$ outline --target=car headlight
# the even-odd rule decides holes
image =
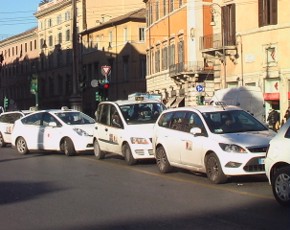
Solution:
[[[134,144],[148,144],[150,143],[146,140],[148,139],[142,138],[132,137],[131,139],[131,143]]]
[[[89,136],[89,134],[85,131],[79,128],[75,128],[73,129],[78,135],[83,136]]]
[[[237,145],[233,144],[229,144],[219,143],[219,144],[223,151],[227,152],[242,153],[246,153],[247,151],[243,148]]]

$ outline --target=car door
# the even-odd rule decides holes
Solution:
[[[184,151],[184,139],[185,139],[184,135],[185,135],[182,129],[183,123],[186,113],[186,111],[174,111],[169,123],[168,128],[162,129],[163,130],[158,133],[159,138],[161,138],[160,141],[162,142],[165,149],[170,162],[180,164],[181,162],[181,152]]]
[[[110,117],[109,112],[110,108],[110,104],[105,103],[98,105],[97,114],[95,128],[94,135],[97,139],[101,150],[104,151],[109,151],[109,145],[108,143],[109,139],[108,126],[109,128]]]
[[[111,105],[109,109],[109,117],[110,117],[108,126],[107,127],[108,138],[107,143],[107,151],[114,153],[121,154],[121,149],[124,133],[124,123],[122,117],[122,113],[117,108],[115,105]]]
[[[24,137],[25,140],[29,149],[43,149],[43,131],[41,127],[42,112],[39,112],[26,117],[27,118],[22,119],[22,121],[21,130],[17,130],[18,135]]]
[[[197,113],[190,111],[188,111],[185,117],[185,122],[184,127],[179,137],[180,142],[179,144],[181,151],[180,150],[182,164],[187,166],[199,168],[203,165],[202,160],[203,162],[203,155],[205,154],[204,149],[204,144],[205,146],[207,140],[207,136],[204,125],[201,119]],[[197,135],[190,133],[190,130],[195,127],[201,129],[202,133]]]
[[[59,149],[60,141],[63,136],[62,126],[61,125],[57,120],[57,119],[53,117],[50,113],[46,112],[45,112],[42,117],[42,121],[40,129],[43,134],[43,149],[48,150],[57,150]]]

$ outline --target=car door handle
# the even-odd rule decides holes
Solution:
[[[106,133],[108,130],[108,128],[105,128]]]

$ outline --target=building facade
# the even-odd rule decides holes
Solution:
[[[181,1],[175,0],[144,0],[147,12],[146,44],[147,58],[147,91],[152,92],[161,92],[171,107],[199,104],[201,102],[199,95],[206,99],[212,96],[215,90],[231,87],[242,86],[258,86],[264,94],[265,106],[265,116],[270,108],[274,108],[283,114],[289,104],[289,65],[285,55],[289,50],[289,24],[286,11],[287,1],[283,0],[279,1],[260,0],[252,2],[244,0],[185,0]],[[195,68],[186,68],[190,66],[195,66]],[[179,102],[184,98],[184,103]],[[177,103],[171,102],[176,99]],[[192,65],[189,63],[197,63]]]
[[[5,96],[15,101],[19,109],[26,109],[32,106],[38,106],[41,108],[58,108],[64,105],[81,110],[83,106],[88,107],[83,101],[87,102],[91,100],[95,102],[95,97],[87,99],[86,90],[83,83],[84,72],[82,64],[83,49],[80,37],[81,32],[87,31],[91,28],[102,25],[108,21],[135,9],[139,9],[144,6],[142,1],[125,0],[121,2],[117,1],[109,0],[105,2],[99,2],[91,0],[52,0],[47,2],[42,1],[34,15],[38,21],[38,28],[10,38],[0,41],[0,54],[3,54],[4,59],[1,64],[1,94],[0,100],[3,101]],[[22,65],[28,66],[26,71],[19,70],[19,74],[21,78],[16,74],[14,64],[19,62]],[[31,94],[31,82],[37,83],[37,90]],[[145,90],[146,84],[143,79],[142,86],[135,85],[136,89]],[[135,36],[135,32],[131,35],[131,25],[129,22],[127,26],[128,32],[128,36]],[[138,52],[145,53],[138,45],[131,43]],[[109,44],[109,38],[107,34],[103,38],[106,45]],[[142,19],[137,22],[144,25],[145,21],[144,15]],[[90,63],[100,62],[98,58],[97,60],[90,60]],[[127,46],[134,39],[128,38]],[[19,58],[20,52],[20,48],[24,58]],[[105,55],[107,50],[98,50]],[[115,51],[111,51],[110,56],[114,56]],[[114,98],[118,98],[118,95],[113,95]],[[130,90],[135,88],[130,85]]]
[[[31,94],[30,89],[30,82],[32,74],[36,73],[38,66],[39,50],[39,46],[37,32],[37,27],[1,41],[0,44],[1,63],[0,76],[0,96],[1,106],[5,96],[9,101],[9,109],[19,108],[22,109],[27,109],[26,105],[28,104],[31,106],[35,105],[35,97]]]
[[[107,96],[109,100],[128,99],[128,95],[135,92],[146,92],[146,63],[145,42],[146,12],[144,8],[142,8],[111,19],[81,33],[82,53],[81,63],[86,88],[83,93],[84,101],[83,105],[85,112],[94,111],[98,102],[96,95],[100,90],[98,84],[105,81],[109,83],[108,95]],[[108,73],[104,72],[104,67],[108,67]]]
[[[144,1],[146,5],[147,13],[146,46],[147,56],[147,87],[148,92],[161,93],[166,102],[167,106],[174,107],[199,104],[199,98],[207,96],[203,93],[195,87],[202,88],[207,84],[207,88],[213,89],[213,67],[209,63],[205,63],[202,54],[199,49],[199,39],[203,34],[203,10],[202,1],[190,0],[177,1],[163,0],[152,0],[148,1]]]

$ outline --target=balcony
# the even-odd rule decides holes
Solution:
[[[204,53],[208,54],[212,56],[215,56],[216,51],[223,52],[224,49],[227,54],[227,50],[236,50],[236,40],[235,36],[227,36],[227,34],[225,35],[224,40],[224,46],[223,48],[222,35],[221,33],[216,33],[218,34],[213,34],[204,36],[200,38],[200,50]]]
[[[209,73],[207,72],[213,69],[210,67],[205,66],[205,63],[202,61],[193,61],[191,62],[183,62],[171,65],[170,64],[169,71],[169,75],[170,77],[174,77],[182,75],[192,75],[196,74]]]

